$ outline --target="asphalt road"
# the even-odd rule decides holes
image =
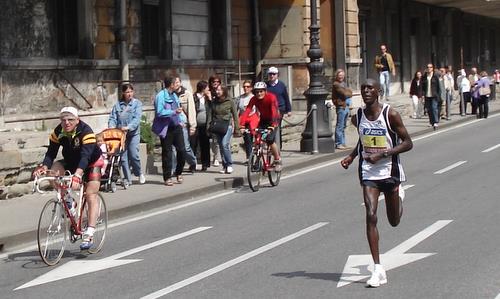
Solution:
[[[13,254],[0,263],[0,298],[155,298],[160,295],[169,298],[359,298],[369,296],[373,298],[494,298],[500,295],[500,249],[498,218],[500,208],[498,170],[500,154],[500,117],[493,117],[440,131],[414,139],[414,149],[402,157],[408,178],[403,219],[396,229],[387,223],[383,201],[379,207],[379,228],[381,239],[382,262],[388,269],[388,284],[376,289],[366,288],[368,247],[365,235],[364,210],[355,166],[343,171],[337,160],[284,177],[277,188],[266,187],[255,193],[246,188],[236,191],[180,203],[157,211],[154,215],[141,215],[113,224],[103,251],[94,255],[81,254],[73,244],[59,265],[46,268],[34,250]],[[104,270],[86,273],[84,269],[96,270],[99,266]]]

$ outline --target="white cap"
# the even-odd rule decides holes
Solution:
[[[60,114],[67,113],[69,113],[75,116],[76,117],[78,117],[78,110],[76,108],[68,106],[69,107],[63,107],[60,112]]]
[[[277,68],[273,66],[268,69],[268,73],[278,74],[279,72],[278,68]]]

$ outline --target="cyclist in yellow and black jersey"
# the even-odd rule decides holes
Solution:
[[[81,249],[86,250],[92,246],[92,240],[96,224],[98,204],[97,195],[100,186],[101,170],[103,163],[101,156],[101,151],[96,142],[96,137],[90,126],[79,119],[77,109],[73,107],[65,107],[61,109],[60,118],[61,123],[54,129],[49,138],[49,146],[42,164],[35,170],[35,174],[40,175],[46,172],[49,168],[58,175],[63,175],[66,170],[70,171],[73,175],[71,187],[74,190],[78,190],[83,182],[85,182],[85,191],[86,199],[88,204],[89,216],[88,226],[83,235]],[[54,161],[61,146],[64,160]]]

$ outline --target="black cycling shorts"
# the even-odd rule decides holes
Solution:
[[[380,180],[363,180],[361,185],[378,189],[382,192],[391,192],[396,187],[400,185],[401,183],[398,178],[392,177]]]
[[[268,132],[266,137],[265,140],[268,145],[275,143],[276,133],[276,128],[269,132]],[[259,129],[267,129],[268,127],[272,127],[271,123],[270,122],[262,121],[259,124]]]

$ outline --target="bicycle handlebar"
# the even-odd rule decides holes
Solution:
[[[73,175],[70,173],[68,174],[63,175],[65,176],[41,176],[35,175],[35,177],[33,187],[33,192],[37,192],[43,194],[48,192],[46,192],[41,190],[40,188],[40,184],[44,181],[55,181],[59,188],[60,187],[66,186],[68,189],[71,185]]]

